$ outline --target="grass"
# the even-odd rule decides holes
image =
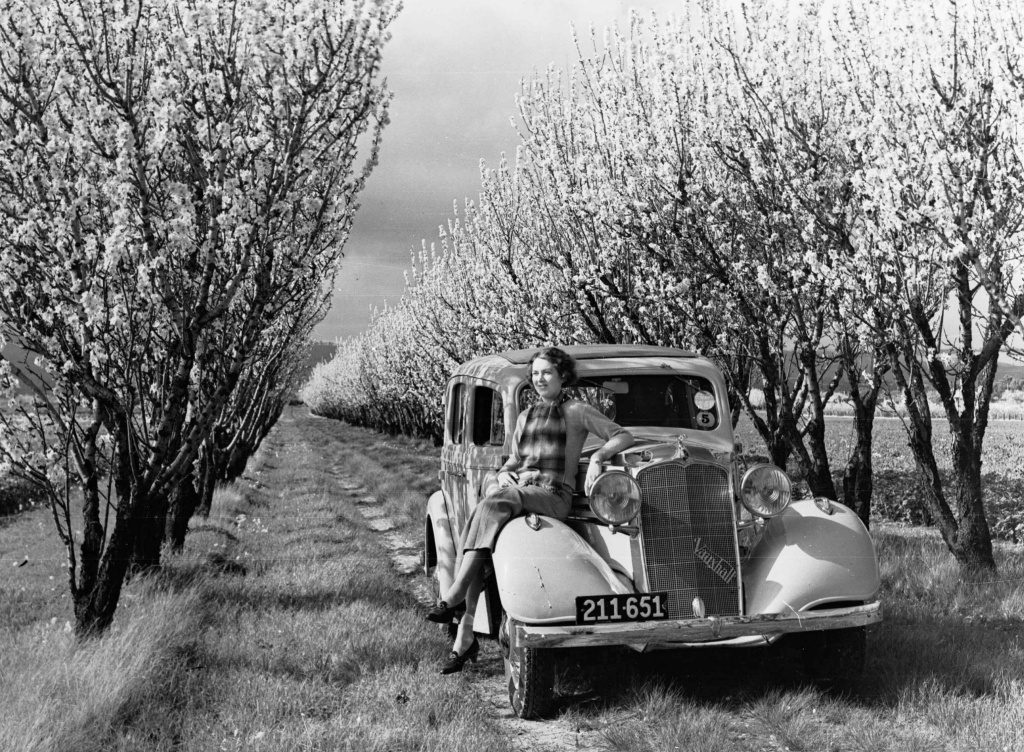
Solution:
[[[905,750],[1024,750],[1024,561],[1020,546],[998,545],[999,574],[994,578],[964,583],[940,539],[931,531],[883,524],[873,531],[882,569],[884,621],[869,631],[868,663],[864,677],[846,693],[830,692],[807,684],[798,669],[800,653],[784,641],[769,650],[724,650],[637,656],[625,663],[621,676],[628,688],[598,706],[573,710],[575,721],[599,730],[608,749],[624,752],[670,749],[718,751],[778,749],[818,751],[895,752]]]
[[[485,641],[480,666],[451,678],[436,672],[447,647],[439,632],[425,625],[412,593],[423,578],[397,575],[378,536],[370,531],[355,502],[372,495],[408,538],[419,539],[423,501],[436,484],[437,448],[288,411],[250,466],[248,482],[219,490],[210,518],[195,524],[182,554],[167,557],[162,573],[129,583],[110,634],[82,645],[72,640],[59,551],[45,509],[22,513],[0,531],[0,658],[0,749],[20,750],[465,750],[522,748],[524,736],[506,720],[508,708],[480,694],[502,683],[496,646]],[[846,694],[828,692],[805,681],[794,645],[783,642],[769,650],[707,650],[624,655],[601,694],[566,698],[554,719],[534,726],[576,729],[593,749],[639,752],[667,750],[811,750],[881,752],[900,750],[1024,750],[1024,549],[998,544],[999,576],[966,583],[933,530],[881,523],[873,531],[882,566],[884,622],[870,630],[867,675]],[[540,743],[533,750],[574,748]]]
[[[167,556],[161,573],[129,583],[110,634],[90,643],[76,644],[65,625],[70,616],[66,599],[48,593],[49,579],[30,579],[24,566],[14,592],[40,585],[47,592],[23,616],[7,618],[0,638],[0,748],[14,750],[415,750],[504,750],[510,746],[483,705],[467,697],[463,681],[445,681],[436,668],[447,647],[439,632],[425,627],[405,578],[395,573],[377,535],[369,531],[345,486],[350,478],[412,520],[412,492],[424,485],[421,448],[388,439],[377,446],[338,436],[350,430],[338,423],[285,416],[249,469],[256,487],[245,484],[219,491],[210,518],[194,526],[182,555]],[[0,550],[17,537],[17,529],[43,531],[47,515],[37,509],[0,532]],[[58,556],[45,564],[40,553],[39,568],[59,573]],[[12,583],[0,580],[0,599],[7,600]]]
[[[0,665],[6,708],[0,720],[0,737],[10,750],[105,750],[112,725],[125,724],[130,730],[127,737],[141,740],[138,732],[151,707],[161,705],[164,696],[187,692],[188,673],[176,670],[175,664],[197,629],[197,606],[195,593],[140,588],[146,603],[145,609],[122,621],[104,640],[78,646],[70,631],[47,624],[20,631],[7,642]]]

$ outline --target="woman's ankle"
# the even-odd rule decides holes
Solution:
[[[472,624],[467,625],[461,625],[454,640],[452,649],[457,653],[462,654],[471,646],[475,638]]]

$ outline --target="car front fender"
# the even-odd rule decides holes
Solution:
[[[510,617],[522,623],[535,624],[574,621],[576,614],[575,600],[577,596],[605,594],[629,594],[634,590],[624,576],[616,574],[604,559],[578,534],[562,521],[537,515],[539,529],[533,530],[523,517],[514,518],[502,529],[493,552],[495,576],[503,608]]]
[[[442,491],[438,490],[429,497],[426,507],[424,534],[424,551],[423,560],[425,573],[429,576],[434,567],[439,586],[442,592],[449,587],[453,579],[457,552],[447,505]]]
[[[829,603],[846,602],[867,603],[877,599],[880,583],[878,564],[872,541],[860,518],[846,506],[832,501],[833,515],[822,511],[811,499],[794,502],[780,515],[769,520],[762,538],[742,563],[747,614],[772,614],[802,611]]]

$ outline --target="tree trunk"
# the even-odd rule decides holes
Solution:
[[[871,507],[873,490],[873,468],[872,464],[873,424],[884,373],[888,369],[879,365],[879,353],[874,353],[872,361],[873,377],[866,390],[862,391],[860,372],[856,351],[847,341],[842,348],[854,411],[853,429],[855,437],[855,445],[848,459],[843,475],[843,502],[853,509],[866,527],[870,526]]]
[[[824,404],[827,399],[827,394],[823,396],[820,381],[822,377],[818,368],[817,355],[812,343],[818,337],[810,336],[794,355],[798,360],[803,375],[805,395],[800,407],[789,402],[785,424],[795,453],[803,466],[804,475],[812,493],[829,499],[837,498],[826,446]],[[805,412],[809,413],[810,417],[802,434],[798,425],[799,416]]]
[[[133,545],[134,521],[130,514],[119,512],[93,586],[87,591],[81,589],[74,599],[74,608],[76,623],[76,633],[81,639],[99,635],[108,628],[113,618],[131,558]]]
[[[854,430],[856,434],[856,443],[845,467],[843,479],[843,502],[855,512],[867,528],[870,526],[871,505],[873,489],[872,446],[872,433],[870,425],[864,430],[856,420]]]
[[[926,483],[926,499],[929,511],[947,546],[967,576],[979,569],[991,571],[996,569],[992,551],[990,531],[984,514],[981,486],[981,442],[972,441],[973,422],[955,414],[950,415],[954,477],[953,482],[957,511],[956,516],[947,501],[932,444],[931,420],[928,410],[922,374],[912,362],[908,375],[896,367],[893,372],[904,395],[910,427],[910,444],[919,470]]]
[[[139,504],[129,573],[135,575],[159,567],[161,547],[163,542],[168,513],[168,499],[162,495],[151,495]]]
[[[244,473],[250,454],[249,448],[241,444],[236,444],[232,449],[226,460],[224,468],[224,476],[226,480],[233,480],[239,477]]]
[[[101,499],[99,494],[98,477],[94,464],[84,470],[85,480],[83,486],[83,504],[82,508],[83,524],[83,537],[81,547],[81,566],[76,591],[86,593],[92,591],[97,581],[104,541],[104,530],[100,518]]]
[[[813,494],[831,499],[837,499],[835,487],[827,455],[825,442],[824,421],[816,417],[808,427],[806,434],[810,448],[808,452],[803,451],[803,442],[798,443],[801,459],[807,463],[806,471],[806,480]]]
[[[751,363],[748,357],[737,354],[724,359],[726,368],[724,370],[726,375],[730,406],[730,417],[732,428],[736,428],[739,418],[743,411],[744,402],[741,395],[747,394],[750,388]]]
[[[164,534],[164,541],[175,551],[180,551],[183,547],[188,528],[189,521],[199,507],[201,500],[201,496],[197,488],[197,479],[195,474],[183,479],[175,490],[170,501],[168,511]]]
[[[744,401],[744,407],[749,418],[765,444],[771,463],[783,469],[787,467],[788,460],[792,453],[792,446],[785,434],[785,430],[782,422],[785,416],[784,408],[780,407],[777,397],[778,393],[776,375],[771,369],[758,366],[762,379],[762,387],[765,400],[764,419],[759,415],[749,400],[749,393],[739,395]]]
[[[951,548],[960,565],[968,571],[976,569],[995,570],[995,564],[991,540],[991,532],[985,516],[982,489],[980,447],[976,447],[970,442],[963,441],[962,437],[954,436],[953,445],[954,472],[957,476],[954,481],[954,494],[959,520],[958,530]]]
[[[216,466],[216,461],[210,454],[204,451],[201,459],[200,484],[198,489],[200,497],[199,505],[197,508],[197,514],[205,517],[209,515],[212,504],[212,499],[216,484],[217,479]]]

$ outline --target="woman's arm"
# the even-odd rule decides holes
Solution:
[[[584,492],[589,495],[593,484],[602,472],[601,463],[609,459],[619,452],[632,446],[635,442],[634,436],[591,406],[583,404],[582,416],[583,424],[588,432],[605,439],[605,443],[592,453],[585,480]]]
[[[499,487],[503,488],[518,484],[518,477],[515,472],[521,467],[522,461],[519,451],[519,446],[523,429],[525,425],[526,415],[526,411],[523,411],[517,419],[516,426],[513,432],[510,455],[508,459],[497,472],[497,478]]]
[[[589,495],[593,485],[602,472],[601,464],[619,452],[632,446],[635,440],[631,433],[620,428],[618,432],[612,435],[601,447],[594,451],[591,456],[587,471],[584,489],[585,493]]]

